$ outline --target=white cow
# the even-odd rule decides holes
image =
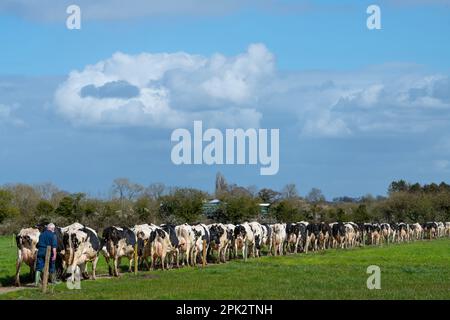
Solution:
[[[85,227],[84,228],[77,230],[66,231],[63,236],[63,242],[65,250],[65,263],[67,266],[67,270],[71,275],[70,281],[75,282],[75,276],[77,268],[79,267],[83,276],[85,279],[89,278],[86,267],[88,262],[92,262],[92,278],[96,280],[96,268],[99,257],[99,253],[101,249],[100,241],[95,230]]]
[[[186,223],[185,224],[179,225],[175,227],[176,232],[179,242],[179,247],[181,259],[181,263],[183,266],[186,261],[186,265],[191,265],[191,257],[195,243],[195,235],[194,231],[191,226]]]
[[[24,228],[26,229],[21,229],[19,233],[16,237],[16,242],[18,251],[17,252],[16,270],[15,281],[16,286],[20,286],[20,272],[21,264],[24,263],[30,267],[30,273],[33,278],[34,275],[37,250],[37,245],[39,238],[40,233],[38,229],[34,228]]]
[[[275,256],[284,254],[284,246],[286,239],[287,235],[286,234],[286,224],[277,223],[277,224],[272,225],[272,245],[274,250],[274,254]]]

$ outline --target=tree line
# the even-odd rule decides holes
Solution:
[[[244,187],[228,183],[223,175],[218,173],[216,177],[215,190],[213,194],[193,188],[168,187],[161,183],[154,183],[146,187],[124,178],[115,179],[107,197],[95,197],[82,193],[69,193],[50,183],[37,185],[17,184],[8,184],[0,187],[0,234],[10,234],[26,227],[47,221],[51,221],[62,226],[76,221],[97,229],[112,225],[124,225],[129,226],[141,223],[175,223],[173,224],[205,222],[239,223],[248,220],[257,220],[261,222],[320,221],[389,222],[400,222],[450,221],[450,185],[443,182],[439,184],[412,184],[402,180],[392,182],[388,187],[387,197],[367,195],[357,198],[343,196],[328,202],[320,189],[314,188],[305,196],[300,196],[295,184],[287,184],[282,190],[260,189],[254,186]],[[206,202],[214,198],[220,201],[211,214],[205,215],[204,207]],[[263,214],[260,209],[261,202],[271,204],[267,213]]]

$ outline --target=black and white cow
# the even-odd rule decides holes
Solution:
[[[436,222],[425,222],[423,226],[424,234],[426,234],[428,238],[429,239],[433,239],[437,237],[438,233],[438,226]]]
[[[342,250],[345,246],[345,240],[346,230],[345,225],[341,222],[335,222],[330,224],[332,235],[332,247],[337,249],[339,246]]]
[[[317,251],[318,249],[318,242],[320,234],[320,224],[318,223],[309,223],[306,228],[306,237],[305,249],[304,251],[306,255],[310,249],[313,251]]]
[[[216,251],[218,258],[218,262],[226,262],[226,253],[227,249],[231,242],[228,236],[228,231],[225,225],[219,223],[208,225],[210,236],[210,252],[211,256],[214,251]]]
[[[249,225],[253,233],[254,237],[254,243],[252,255],[254,257],[260,257],[261,255],[261,250],[263,243],[263,230],[261,225],[257,222],[250,222]]]
[[[176,232],[175,225],[167,224],[163,224],[160,226],[169,236],[169,237],[171,245],[171,249],[168,253],[171,260],[171,264],[175,264],[178,269],[179,265],[179,240]]]
[[[253,251],[253,248],[255,244],[255,240],[253,232],[249,224],[246,221],[245,223],[236,225],[234,231],[235,248],[235,252],[236,256],[240,249],[244,260],[247,260],[249,253]]]
[[[286,252],[291,253],[297,253],[298,245],[299,239],[300,241],[299,233],[299,229],[296,223],[287,223],[286,226]]]
[[[162,269],[163,271],[169,267],[169,259],[166,259],[168,254],[174,253],[174,248],[171,242],[169,233],[159,227],[152,231],[149,242],[148,241],[147,246],[150,246],[150,250],[152,254],[151,265],[151,269],[154,268],[158,259],[160,260]]]
[[[402,242],[409,241],[409,229],[407,224],[402,222],[397,224],[397,238],[398,242]]]
[[[390,240],[390,239],[392,236],[392,230],[389,224],[387,223],[381,223],[380,226],[380,236],[381,242],[383,242],[389,244]]]
[[[236,258],[235,245],[234,231],[236,226],[233,224],[225,224],[225,225],[227,232],[227,236],[229,243],[227,250],[227,259],[229,260],[232,258]]]
[[[148,270],[150,269],[150,265],[148,259],[151,258],[151,246],[147,246],[147,244],[150,240],[150,236],[152,231],[156,230],[157,226],[153,224],[144,224],[140,225],[135,225],[131,230],[135,233],[137,240],[138,246],[138,250],[139,264],[141,267],[144,263]]]
[[[206,248],[204,249],[206,250],[205,254],[208,252],[209,248],[210,241],[210,237],[208,229],[206,225],[198,223],[198,224],[191,226],[194,232],[195,237],[195,241],[192,254],[192,265],[196,265],[199,261],[199,259],[202,263],[203,255],[203,241],[205,241]]]
[[[109,268],[110,275],[119,276],[118,266],[119,266],[121,256],[122,257],[127,257],[129,260],[129,271],[131,272],[132,268],[132,264],[134,259],[135,245],[137,241],[135,233],[130,229],[125,227],[121,228],[121,227],[112,226],[107,228],[103,231],[101,245],[107,263]],[[113,262],[113,267],[109,264],[111,259]]]
[[[272,227],[268,224],[262,224],[261,226],[263,234],[262,237],[262,244],[266,246],[268,250],[268,254],[271,255],[272,253]]]
[[[328,224],[321,222],[323,223],[319,223],[319,228],[318,245],[320,250],[324,250],[330,247],[330,244],[332,240],[332,232],[331,228]]]
[[[96,280],[96,267],[101,249],[100,241],[96,232],[92,229],[84,226],[82,229],[76,230],[71,230],[64,233],[63,237],[63,241],[65,249],[65,264],[67,267],[67,273],[71,275],[70,281],[74,282],[77,268],[79,267],[82,275],[85,279],[89,278],[87,271],[87,263],[92,262],[92,278]]]
[[[16,269],[15,282],[16,286],[20,286],[20,271],[22,263],[24,263],[29,266],[30,270],[30,276],[34,279],[36,257],[37,251],[37,244],[39,239],[40,231],[36,228],[25,228],[20,230],[16,237],[17,251]]]
[[[445,222],[445,235],[449,237],[450,237],[450,222]]]

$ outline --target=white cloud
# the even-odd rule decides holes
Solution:
[[[263,44],[252,44],[245,53],[232,57],[227,57],[217,54],[210,58],[184,53],[174,53],[129,55],[122,53],[116,53],[111,58],[86,67],[83,71],[72,71],[68,78],[57,90],[54,100],[58,112],[77,125],[108,125],[131,126],[174,127],[185,125],[196,119],[218,125],[258,127],[262,115],[255,108],[258,103],[258,93],[266,78],[274,75],[274,57]],[[112,94],[111,88],[123,89],[117,83],[123,83],[138,90],[139,95],[128,97]],[[94,90],[95,95],[85,95],[80,92]],[[103,92],[107,92],[104,97],[98,96]],[[102,91],[97,88],[110,88]]]
[[[440,75],[426,75],[410,71],[404,71],[395,76],[388,74],[372,73],[367,70],[361,70],[357,72],[344,72],[340,74],[328,74],[310,75],[312,80],[310,85],[303,84],[303,75],[297,75],[298,79],[290,78],[291,83],[299,82],[298,86],[284,93],[286,97],[280,99],[280,104],[289,105],[289,101],[295,101],[295,112],[297,116],[301,134],[307,136],[343,136],[376,133],[383,133],[398,134],[407,132],[412,133],[422,132],[449,125],[447,120],[450,115],[450,85],[449,77]]]
[[[117,52],[111,58],[86,67],[81,71],[73,71],[55,94],[55,102],[58,112],[77,125],[99,125],[177,127],[186,125],[197,119],[216,126],[239,127],[258,127],[264,115],[265,126],[270,127],[272,117],[284,119],[297,127],[299,133],[304,136],[319,136],[338,137],[363,134],[388,134],[421,133],[448,125],[450,114],[450,79],[447,75],[429,74],[417,66],[408,64],[391,64],[344,72],[307,71],[284,74],[276,69],[274,56],[263,44],[251,44],[246,52],[232,57],[216,54],[210,57],[185,53],[173,53],[129,55]]]
[[[18,126],[22,126],[26,123],[23,120],[13,115],[13,111],[18,107],[16,105],[12,106],[13,107],[4,104],[0,104],[0,125],[4,124],[9,125]]]

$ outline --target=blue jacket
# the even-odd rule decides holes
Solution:
[[[39,239],[37,246],[38,248],[38,256],[45,256],[47,246],[51,246],[52,249],[57,247],[57,238],[55,233],[51,231],[47,230],[44,231],[44,232],[40,234]]]

